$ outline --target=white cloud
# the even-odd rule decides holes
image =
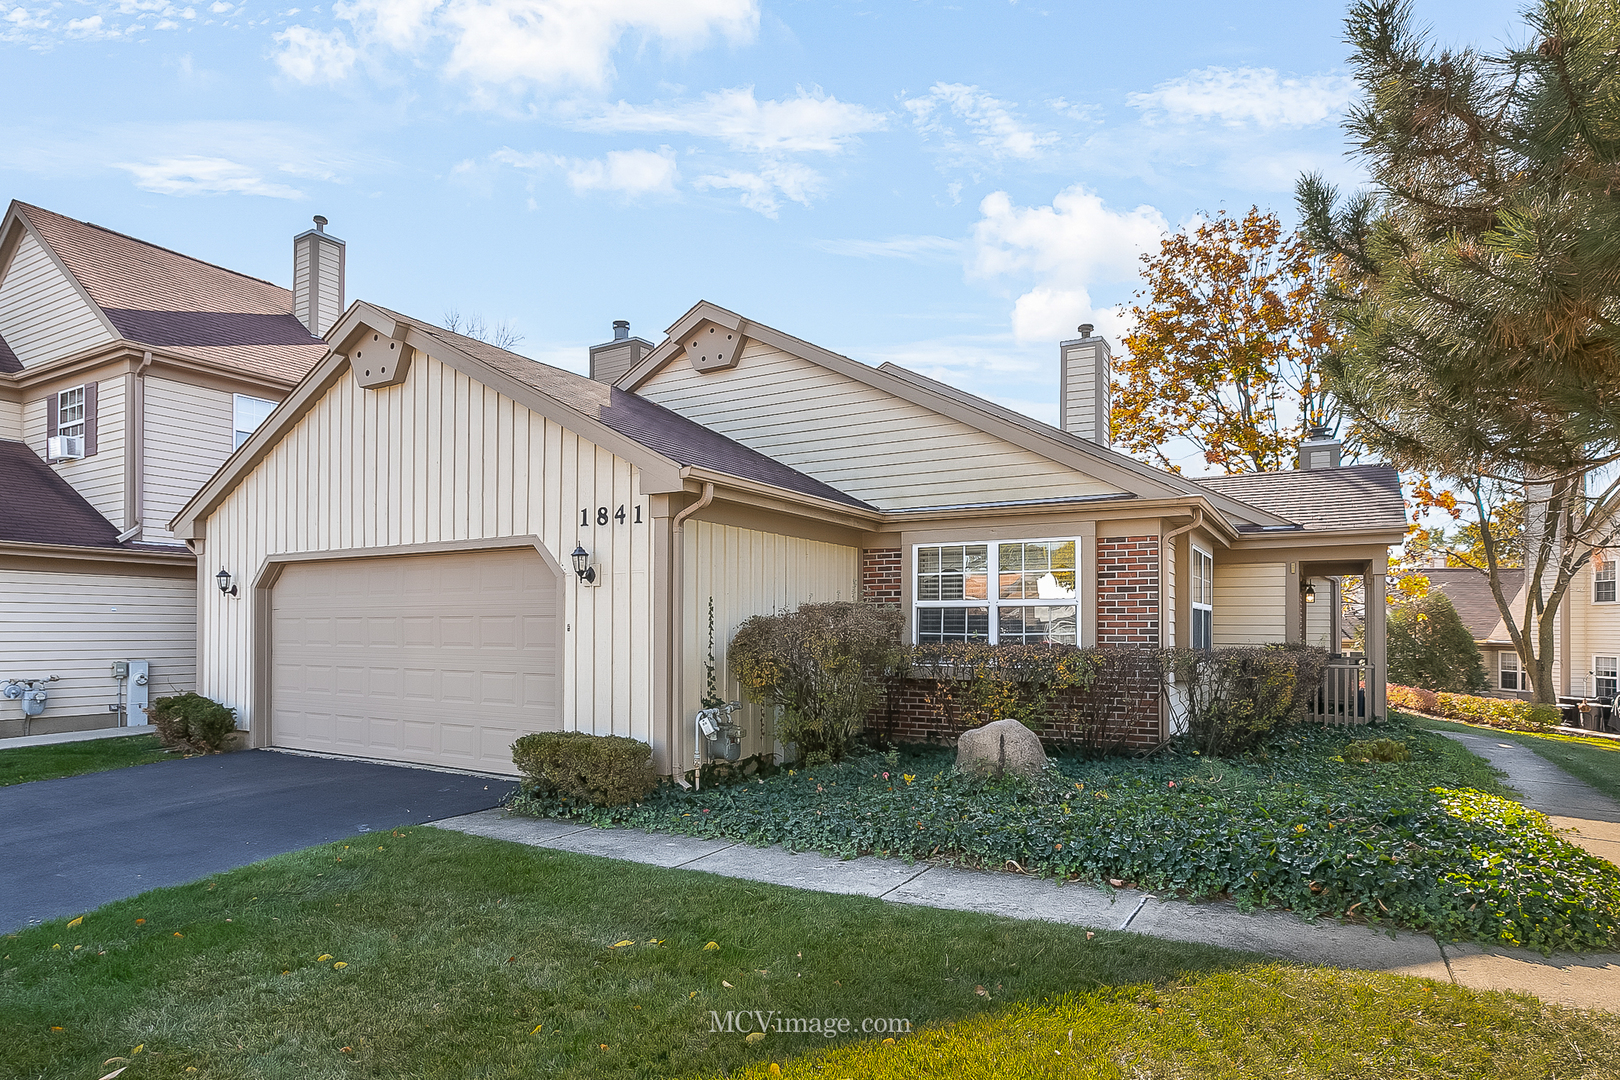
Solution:
[[[434,12],[443,5],[444,0],[354,0],[347,3],[340,2],[333,5],[334,14],[350,22],[365,38],[399,50],[412,50],[421,45],[431,33]]]
[[[287,185],[267,181],[256,168],[226,159],[214,157],[185,156],[165,158],[143,163],[117,163],[116,167],[127,171],[135,177],[137,186],[147,191],[174,196],[240,194],[297,200],[305,197],[302,192]]]
[[[700,189],[736,190],[741,192],[740,203],[745,207],[775,220],[785,199],[809,206],[812,199],[824,191],[824,179],[814,170],[797,162],[768,162],[756,170],[734,170],[698,177],[693,185]]]
[[[602,113],[576,121],[573,126],[586,131],[611,132],[679,133],[720,140],[734,149],[755,152],[811,152],[836,153],[848,147],[860,134],[885,130],[888,118],[861,105],[839,101],[818,89],[808,92],[801,88],[793,98],[759,101],[751,86],[706,93],[700,101],[679,105],[633,106],[622,101]]]
[[[678,176],[678,167],[673,150],[665,147],[656,152],[645,150],[611,151],[599,159],[577,159],[541,153],[523,154],[505,147],[491,156],[493,160],[527,170],[540,171],[555,169],[561,170],[576,195],[594,191],[610,191],[632,197],[674,193]],[[455,168],[457,173],[471,174],[477,168],[470,162],[463,162]]]
[[[1098,196],[1077,185],[1060,192],[1049,206],[1019,207],[1003,192],[992,193],[980,202],[980,219],[973,228],[969,273],[985,279],[1011,281],[1026,289],[1015,302],[1012,317],[1014,336],[1020,343],[1070,337],[1081,320],[1104,326],[1119,315],[1092,307],[1091,290],[1098,285],[1135,279],[1141,253],[1157,248],[1168,226],[1161,212],[1145,204],[1127,212],[1112,211]]]
[[[295,24],[273,38],[283,47],[276,57],[277,64],[286,75],[304,84],[331,84],[346,78],[357,60],[357,52],[340,31],[321,31]]]
[[[919,132],[926,138],[938,138],[945,149],[958,153],[986,154],[993,159],[1013,158],[1026,160],[1035,158],[1060,139],[1056,132],[1038,132],[1024,122],[1014,110],[1016,106],[983,92],[976,86],[940,82],[934,85],[926,95],[907,99],[903,102]],[[965,137],[952,126],[952,117],[961,122],[968,131]]]
[[[849,239],[815,240],[813,246],[831,254],[861,258],[896,258],[920,261],[946,259],[958,257],[963,246],[961,241],[945,237],[929,235],[894,236],[885,240]]]
[[[1151,92],[1128,94],[1127,103],[1144,111],[1148,119],[1164,118],[1176,123],[1216,120],[1231,126],[1252,125],[1263,128],[1312,126],[1337,116],[1356,95],[1356,84],[1350,77],[1337,75],[1283,76],[1273,69],[1208,67],[1157,85]]]

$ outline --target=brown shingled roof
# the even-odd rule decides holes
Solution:
[[[1331,469],[1242,474],[1199,479],[1199,483],[1221,493],[1290,520],[1311,531],[1362,529],[1404,529],[1407,520],[1398,472],[1388,465],[1370,464]]]
[[[232,271],[87,222],[78,221],[32,205],[16,203],[17,210],[35,228],[124,339],[146,345],[179,350],[226,367],[295,382],[318,363],[328,350],[323,340],[311,334],[292,313],[292,292],[272,283]],[[6,350],[0,347],[0,371],[21,369],[6,367]]]
[[[560,369],[373,305],[379,310],[533,388],[564,405],[684,466],[698,467],[862,509],[872,509],[869,504],[638,395],[569,371]]]
[[[1421,572],[1429,581],[1431,589],[1444,593],[1476,640],[1488,640],[1493,630],[1502,619],[1491,592],[1488,575],[1468,567],[1427,568]],[[1499,570],[1503,591],[1510,601],[1517,596],[1524,583],[1524,569]]]
[[[0,495],[9,510],[0,514],[0,541],[98,547],[117,547],[118,529],[92,506],[64,479],[23,442],[0,439]]]
[[[21,371],[23,367],[20,361],[1,335],[0,338],[0,373],[13,373]]]

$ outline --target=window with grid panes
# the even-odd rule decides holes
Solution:
[[[1049,642],[1078,645],[1077,539],[1041,539],[953,544],[918,545],[914,550],[916,639],[919,643],[978,641],[1014,643]]]

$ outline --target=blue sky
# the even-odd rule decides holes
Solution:
[[[523,353],[578,370],[617,317],[650,340],[700,298],[870,363],[894,360],[1047,420],[1056,419],[1056,343],[1086,319],[1116,338],[1137,278],[1137,255],[1200,211],[1268,206],[1292,217],[1292,183],[1306,169],[1354,183],[1338,124],[1349,95],[1340,5],[1304,3],[781,2],[773,0],[347,0],[304,7],[226,0],[0,0],[0,87],[10,104],[0,192],[288,285],[292,238],[318,212],[348,244],[348,294],[437,320],[449,309],[515,324]],[[1519,35],[1516,4],[1427,0],[1417,8],[1441,41],[1494,47]]]

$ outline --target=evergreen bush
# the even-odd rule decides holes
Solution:
[[[145,711],[153,724],[160,740],[167,748],[179,750],[189,755],[224,752],[233,740],[236,732],[236,711],[218,702],[193,692],[155,699]]]
[[[525,735],[513,743],[513,760],[523,778],[521,786],[525,793],[537,793],[598,806],[619,806],[644,800],[659,783],[653,768],[651,747],[645,742],[621,736],[603,736],[582,732],[548,732]]]
[[[1470,630],[1464,625],[1449,598],[1442,592],[1430,591],[1426,596],[1391,607],[1387,617],[1387,658],[1390,679],[1400,684],[1429,690],[1455,692],[1477,692],[1485,690],[1489,685],[1482,654]]]

